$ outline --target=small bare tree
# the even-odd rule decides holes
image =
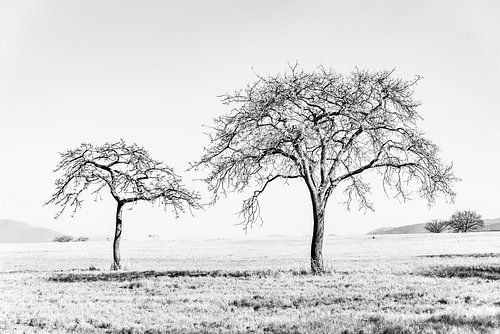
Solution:
[[[449,222],[449,226],[452,231],[456,233],[460,232],[465,233],[472,231],[476,231],[484,227],[484,222],[480,214],[473,211],[464,210],[466,211],[458,211],[453,214],[450,218]]]
[[[206,179],[216,202],[219,194],[229,191],[240,191],[253,185],[258,187],[251,197],[244,201],[241,213],[245,230],[260,218],[259,197],[269,184],[274,181],[296,179],[303,180],[308,190],[313,212],[313,233],[311,247],[311,269],[315,274],[324,271],[322,251],[325,209],[332,192],[341,185],[345,192],[345,203],[348,208],[353,200],[357,200],[361,208],[373,209],[367,195],[370,191],[369,183],[362,177],[371,171],[379,172],[386,190],[393,189],[393,196],[406,200],[414,188],[432,204],[439,192],[454,197],[451,185],[455,179],[451,167],[443,164],[438,156],[438,148],[417,129],[417,122],[420,117],[416,110],[419,105],[413,98],[413,87],[418,80],[407,81],[394,77],[391,71],[373,72],[355,70],[348,77],[321,67],[316,71],[308,73],[295,67],[283,75],[260,77],[241,91],[223,96],[223,103],[232,106],[232,111],[216,119],[208,146],[200,160],[193,164],[194,168],[208,168],[210,172]]]
[[[433,220],[425,225],[425,229],[430,232],[433,233],[440,233],[446,230],[448,226],[448,222],[446,221],[434,219],[435,220]]]
[[[96,199],[106,188],[117,203],[115,229],[115,233],[113,245],[113,269],[117,270],[121,268],[120,243],[122,228],[122,210],[125,205],[142,201],[154,203],[165,207],[170,206],[176,215],[184,211],[184,207],[195,208],[199,207],[197,194],[188,190],[182,185],[180,177],[176,175],[170,167],[161,162],[152,159],[145,149],[135,144],[128,145],[122,140],[115,143],[107,143],[101,146],[96,146],[86,143],[81,144],[78,148],[68,150],[60,154],[61,159],[55,170],[64,174],[55,181],[56,190],[46,204],[51,203],[61,206],[61,210],[56,215],[57,219],[68,206],[73,208],[73,215],[81,206],[83,201],[82,194],[89,192],[96,195]]]

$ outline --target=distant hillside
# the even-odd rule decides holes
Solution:
[[[407,225],[396,227],[384,227],[368,232],[368,234],[412,234],[423,233],[427,233],[429,232],[425,230],[425,223],[421,223],[417,224]]]
[[[46,228],[36,227],[23,222],[16,221],[12,220],[0,219],[0,243],[26,243],[49,242],[53,241],[54,238],[63,235],[56,231]]]
[[[410,234],[429,233],[425,228],[426,223],[420,223],[418,224],[405,225],[397,227],[384,227],[373,230],[367,233],[367,234],[371,235],[376,234]],[[495,219],[485,219],[485,227],[480,231],[500,231],[500,217]]]
[[[495,218],[497,219],[489,219],[485,220],[485,226],[483,229],[483,231],[500,231],[500,218]]]
[[[377,229],[376,229],[369,232],[366,234],[384,234],[388,231],[392,230],[394,228],[390,227],[382,227]]]

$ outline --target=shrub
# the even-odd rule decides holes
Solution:
[[[55,240],[52,241],[57,242],[68,242],[73,241],[73,237],[68,235],[61,235],[63,236],[59,236],[53,239]]]
[[[447,229],[449,223],[447,221],[437,220],[435,219],[425,225],[425,229],[430,232],[433,233],[440,233]]]

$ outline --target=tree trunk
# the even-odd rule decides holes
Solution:
[[[122,210],[124,203],[118,201],[116,215],[116,219],[115,234],[113,244],[113,261],[112,270],[117,270],[121,269],[120,243],[122,230]]]
[[[324,205],[313,200],[313,218],[314,222],[313,229],[313,233],[311,245],[311,270],[313,274],[318,274],[324,272],[324,267],[322,251],[323,244],[324,226],[324,214],[325,210]]]

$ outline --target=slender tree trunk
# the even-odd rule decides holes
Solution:
[[[112,268],[113,270],[117,270],[121,269],[120,243],[122,230],[122,210],[124,203],[122,202],[118,202],[117,204],[116,219],[115,234],[113,244],[113,263]]]
[[[313,229],[313,233],[311,245],[311,270],[313,274],[316,274],[324,272],[324,267],[322,251],[323,244],[324,226],[324,217],[325,209],[323,204],[313,199],[313,218],[314,222]]]

